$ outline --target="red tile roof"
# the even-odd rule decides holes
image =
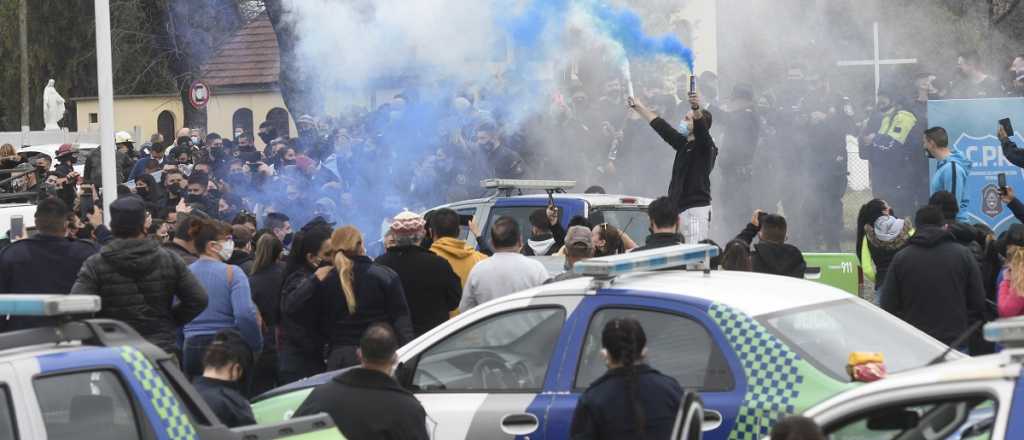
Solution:
[[[280,69],[280,57],[278,43],[271,22],[266,14],[262,14],[242,28],[221,45],[217,53],[203,68],[203,80],[210,86],[226,86],[272,84],[278,82]]]

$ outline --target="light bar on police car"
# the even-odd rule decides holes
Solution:
[[[707,244],[696,244],[692,245],[680,245],[586,260],[578,262],[573,266],[573,272],[581,275],[602,278],[614,277],[619,275],[642,271],[649,271],[700,263],[708,263],[711,258],[718,255],[718,248]]]
[[[488,189],[503,189],[507,190],[511,189],[526,190],[566,190],[574,188],[578,182],[574,181],[546,180],[528,180],[506,179],[489,179],[481,181],[481,187]]]
[[[994,343],[998,343],[1004,345],[1017,347],[1024,346],[1024,317],[1002,319],[986,324],[984,327],[983,332],[985,340]]]
[[[74,314],[87,314],[101,311],[101,300],[99,296],[91,295],[27,294],[5,294],[0,296],[0,315],[23,316],[56,316]]]

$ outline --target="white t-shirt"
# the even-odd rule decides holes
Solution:
[[[548,279],[549,275],[543,264],[517,253],[507,252],[497,252],[491,257],[476,264],[471,271],[467,280],[460,305],[460,311],[464,312],[488,301],[541,285]]]

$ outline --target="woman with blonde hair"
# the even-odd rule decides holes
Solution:
[[[359,364],[359,360],[356,352],[363,333],[374,323],[385,322],[394,328],[401,344],[409,342],[413,337],[411,318],[399,276],[391,269],[373,262],[366,254],[362,235],[353,225],[335,229],[330,238],[330,246],[334,253],[333,264],[317,270],[311,287],[315,289],[311,297],[320,299],[323,305],[320,320],[323,334],[329,338],[330,352],[327,362],[327,370],[335,370]]]
[[[1005,236],[1006,252],[1006,265],[998,291],[998,308],[999,316],[1004,318],[1024,315],[1024,225],[1016,224],[1010,227]]]

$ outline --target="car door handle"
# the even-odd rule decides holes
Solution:
[[[539,420],[535,415],[528,413],[516,414],[505,415],[501,421],[501,428],[504,433],[515,436],[529,435],[535,432],[539,426]]]
[[[717,411],[709,409],[704,409],[702,427],[702,431],[706,432],[711,431],[718,429],[722,425],[723,421],[723,417],[721,413]]]

